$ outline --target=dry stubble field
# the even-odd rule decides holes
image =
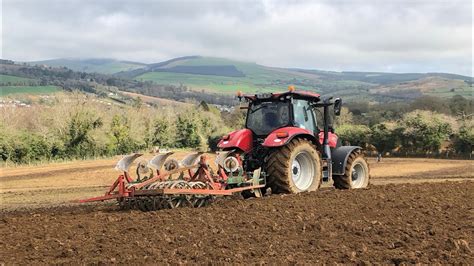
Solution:
[[[473,161],[393,158],[377,163],[369,159],[372,172],[372,184],[369,189],[349,191],[330,189],[296,195],[275,195],[259,199],[243,200],[238,198],[221,200],[209,207],[197,209],[188,208],[144,213],[137,211],[118,211],[114,204],[98,204],[78,205],[69,202],[72,200],[102,194],[118,174],[113,168],[116,159],[51,164],[42,166],[1,168],[0,187],[1,216],[0,221],[0,264],[63,263],[201,263],[217,262],[240,263],[392,263],[449,263],[474,264],[473,249],[474,221],[474,165]]]

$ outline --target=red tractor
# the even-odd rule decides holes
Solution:
[[[216,160],[217,170],[211,169],[209,162],[209,156],[200,152],[189,154],[179,161],[170,157],[173,152],[155,154],[150,160],[141,162],[137,165],[136,178],[132,177],[130,170],[132,163],[143,154],[136,153],[125,156],[117,163],[116,169],[122,172],[104,195],[78,201],[84,202],[116,200],[122,209],[136,208],[146,211],[187,206],[194,207],[205,206],[219,196],[225,196],[241,193],[244,197],[261,196],[270,188],[273,193],[296,193],[316,190],[324,183],[343,189],[368,187],[369,181],[369,167],[361,151],[361,146],[342,146],[331,125],[330,118],[330,110],[339,116],[342,102],[338,99],[331,103],[331,98],[322,100],[319,94],[308,92],[296,92],[292,89],[287,92],[257,95],[239,95],[239,99],[248,102],[245,128],[231,133],[223,137],[218,144],[221,151],[217,153]]]
[[[292,87],[288,92],[251,95],[238,94],[239,99],[247,102],[248,106],[242,108],[248,109],[244,129],[235,131],[223,137],[218,144],[219,149],[230,152],[224,163],[225,172],[233,172],[240,166],[242,172],[250,172],[261,168],[266,175],[266,187],[261,192],[265,192],[267,188],[271,188],[272,193],[296,193],[316,190],[324,183],[340,189],[361,188],[367,187],[369,183],[369,166],[362,153],[362,148],[358,146],[342,146],[331,124],[330,109],[336,116],[340,115],[342,101],[338,98],[332,102],[331,98],[322,100],[320,95],[312,92],[296,91]],[[244,191],[243,195],[248,195],[248,191]]]

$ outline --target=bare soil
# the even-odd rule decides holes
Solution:
[[[28,166],[0,168],[0,210],[6,210],[30,208],[45,207],[53,205],[68,205],[71,201],[95,196],[102,195],[115,180],[120,173],[113,169],[120,156],[110,159],[58,163],[36,166]],[[374,158],[368,158],[371,170],[371,185],[400,183],[442,182],[452,180],[469,180],[474,179],[474,161],[464,160],[458,160],[387,158],[377,164]],[[179,159],[189,152],[179,151],[173,157]],[[145,155],[146,160],[152,155]]]
[[[258,199],[243,200],[238,197],[221,199],[208,207],[196,209],[186,208],[151,212],[119,211],[114,202],[82,205],[67,203],[73,199],[101,195],[118,174],[113,169],[115,159],[83,162],[63,163],[41,166],[2,168],[0,179],[0,264],[88,264],[239,263],[293,264],[297,263],[416,264],[474,264],[474,192],[473,163],[468,161],[417,159],[386,159],[380,163],[369,160],[372,171],[372,185],[367,189],[345,191],[327,188],[315,192],[295,195],[274,195]]]
[[[4,212],[0,220],[0,263],[11,264],[26,264],[49,263],[59,264],[140,263],[259,263],[279,264],[298,263],[379,263],[398,264],[405,263],[444,264],[451,263],[472,265],[474,261],[472,246],[474,233],[473,219],[474,181],[374,186],[365,190],[344,191],[331,189],[297,195],[273,196],[252,200],[228,199],[217,202],[209,207],[196,209],[187,208],[144,213],[139,211],[120,212],[112,205],[93,205],[78,207],[57,207],[24,211]]]

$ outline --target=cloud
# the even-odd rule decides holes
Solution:
[[[412,72],[448,72],[472,75],[472,5],[471,1],[326,1],[223,1],[172,1],[130,0],[126,1],[58,0],[3,0],[2,21],[2,57],[22,61],[46,59],[61,57],[100,57],[125,59],[151,63],[186,55],[202,55],[233,58],[273,66],[339,70]]]

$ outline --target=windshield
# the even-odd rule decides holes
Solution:
[[[284,126],[288,125],[290,121],[289,113],[289,102],[261,102],[259,103],[253,103],[248,111],[246,127],[251,130],[257,135],[267,135],[276,129]]]

